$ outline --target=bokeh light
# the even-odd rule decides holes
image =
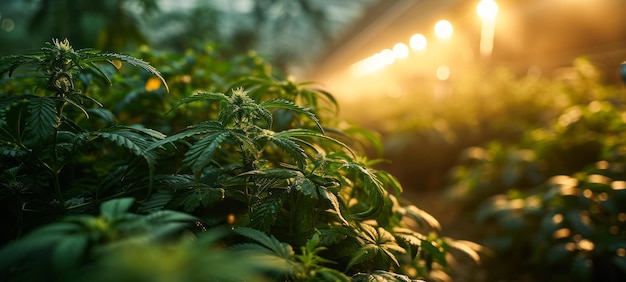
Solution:
[[[444,81],[448,80],[451,74],[450,68],[446,65],[442,65],[438,67],[436,71],[436,76],[438,80]]]
[[[427,40],[425,36],[421,34],[414,34],[410,39],[410,46],[412,50],[419,51],[424,50],[427,46]]]
[[[453,33],[453,27],[451,23],[449,21],[445,20],[441,20],[436,23],[434,30],[435,34],[438,38],[445,39],[446,39],[451,37]]]
[[[495,1],[491,0],[483,0],[478,4],[477,9],[477,13],[482,20],[494,19],[496,16],[498,12],[498,6]]]
[[[9,32],[13,31],[15,27],[15,23],[12,19],[8,18],[6,18],[1,21],[0,26],[4,31]]]
[[[409,56],[409,49],[407,45],[403,43],[398,43],[396,44],[395,44],[392,50],[396,59],[403,59]]]

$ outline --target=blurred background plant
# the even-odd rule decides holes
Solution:
[[[284,71],[298,64],[308,64],[322,49],[324,43],[338,36],[373,0],[323,1],[300,0],[296,1],[275,0],[253,1],[243,0],[197,1],[145,0],[117,0],[104,2],[52,0],[33,1],[10,1],[0,3],[0,14],[5,20],[3,36],[8,43],[0,47],[0,55],[5,55],[32,48],[32,42],[44,42],[52,38],[68,38],[76,48],[95,48],[99,50],[120,52],[135,49],[144,44],[156,49],[182,52],[187,48],[201,46],[209,42],[217,44],[228,51],[230,55],[241,54],[254,50],[261,54],[277,68]]]

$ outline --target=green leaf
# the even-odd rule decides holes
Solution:
[[[378,246],[377,246],[373,244],[367,244],[362,246],[353,254],[351,259],[346,268],[346,271],[350,269],[354,266],[356,265],[372,259],[378,254],[379,250]]]
[[[415,259],[417,256],[420,247],[421,241],[417,237],[410,234],[395,234],[396,238],[398,242],[402,243],[404,244],[402,244],[404,248],[409,254],[411,259]]]
[[[383,281],[388,282],[425,282],[422,280],[414,280],[409,277],[408,276],[391,272],[382,270],[376,270],[371,273],[358,273],[354,275],[352,281],[357,282]]]
[[[260,106],[264,108],[280,108],[289,110],[304,115],[313,121],[322,134],[324,131],[321,125],[319,120],[316,116],[310,109],[301,107],[297,105],[290,101],[282,99],[271,99],[260,103]]]
[[[27,136],[32,136],[38,143],[53,136],[58,123],[57,112],[53,100],[46,98],[33,98],[28,105],[28,111],[30,115],[27,117],[25,130]]]
[[[197,135],[212,133],[218,131],[224,131],[225,127],[219,122],[215,121],[206,121],[202,122],[186,128],[186,129],[179,133],[172,135],[154,143],[149,146],[146,150],[152,150],[160,147],[166,144],[175,142],[192,136]]]
[[[276,133],[273,135],[279,137],[294,138],[306,137],[311,138],[318,138],[324,141],[327,141],[338,145],[343,148],[347,149],[354,157],[354,153],[347,145],[340,141],[333,138],[317,132],[307,129],[292,129]]]
[[[112,60],[119,60],[130,64],[136,67],[139,67],[147,71],[161,80],[165,87],[169,93],[169,88],[165,80],[161,75],[159,71],[148,63],[140,59],[130,56],[114,53],[95,53],[92,51],[87,49],[84,49],[76,51],[80,56],[81,62],[80,60],[81,65],[90,66],[95,62],[100,61],[106,61],[113,65]]]
[[[323,267],[322,268],[316,269],[314,272],[314,277],[310,278],[317,279],[321,279],[318,281],[341,282],[350,282],[351,280],[350,278],[343,273],[337,270],[331,268]]]
[[[73,234],[64,237],[54,244],[54,249],[52,255],[52,261],[55,268],[56,269],[61,272],[71,271],[78,267],[85,253],[86,253],[89,240],[88,234]]]
[[[86,109],[87,113],[91,116],[96,116],[103,120],[105,124],[109,125],[113,125],[115,122],[115,116],[112,112],[107,109],[101,108],[88,108],[90,109]]]
[[[84,107],[86,101],[88,101],[101,107],[103,106],[101,103],[93,98],[83,94],[79,92],[69,92],[71,93],[66,93],[63,97],[63,101],[68,103],[74,106],[83,112],[84,115],[88,118],[90,117],[87,108]]]
[[[269,232],[276,219],[276,217],[281,210],[283,203],[283,198],[278,196],[270,196],[262,198],[258,205],[254,205],[250,217],[250,227],[251,227],[264,232]]]
[[[283,243],[277,240],[274,236],[266,234],[260,231],[251,228],[241,227],[237,227],[232,230],[236,233],[245,237],[252,239],[271,251],[278,256],[285,259],[293,257],[294,253],[292,248],[289,244]]]
[[[326,199],[330,203],[337,215],[344,225],[349,225],[347,221],[343,216],[340,207],[340,205],[338,197],[330,191],[324,188],[320,189],[317,189],[324,199]]]
[[[451,247],[458,250],[466,254],[471,258],[477,263],[480,263],[480,256],[479,252],[484,252],[487,250],[480,245],[470,241],[462,240],[455,240],[446,238],[446,243]]]
[[[367,200],[369,201],[367,210],[354,213],[354,217],[362,219],[375,217],[381,213],[384,208],[384,200],[387,196],[387,192],[380,181],[377,177],[374,170],[371,169],[358,163],[345,161],[342,165],[341,168],[356,174],[362,180],[362,188],[367,194]]]
[[[378,179],[380,179],[381,183],[390,185],[392,188],[393,186],[396,196],[400,196],[400,195],[403,191],[402,185],[398,179],[387,171],[376,171],[374,174],[376,175]]]
[[[168,113],[177,108],[183,105],[199,101],[218,101],[224,103],[228,102],[229,101],[227,96],[221,93],[215,93],[199,92],[195,94],[190,96],[185,97],[175,105],[172,108]]]
[[[5,112],[2,112],[4,115],[3,119],[0,119],[1,123],[0,124],[0,136],[1,140],[18,145],[22,145],[24,141],[24,134],[28,112],[26,103],[16,103],[11,105]]]
[[[222,131],[213,133],[206,136],[191,146],[185,155],[185,159],[183,161],[184,164],[191,167],[192,171],[197,175],[211,162],[213,161],[213,156],[215,152],[226,139],[231,135],[231,131]]]
[[[276,145],[279,148],[285,151],[288,155],[292,157],[297,166],[300,170],[304,170],[306,164],[306,160],[307,156],[303,148],[294,141],[288,138],[285,138],[279,135],[275,134],[270,134],[272,135],[267,135],[272,143]]]
[[[441,226],[437,219],[428,213],[420,209],[413,205],[410,205],[405,208],[406,214],[408,216],[417,221],[420,225],[422,228],[424,223],[425,223],[434,228],[438,230],[441,230]]]
[[[342,241],[347,238],[347,229],[348,227],[340,225],[331,225],[331,226],[319,229],[320,235],[320,246],[329,246],[340,243]]]
[[[253,175],[264,178],[271,179],[279,179],[283,180],[288,179],[299,177],[304,177],[303,173],[294,169],[282,168],[261,168],[258,169],[239,174],[238,176],[242,176]]]
[[[93,135],[112,141],[117,145],[129,149],[134,155],[143,156],[148,161],[156,162],[156,161],[151,154],[147,152],[148,148],[152,147],[155,141],[154,137],[161,138],[163,137],[163,135],[153,130],[138,127],[124,126],[118,126],[120,125],[102,129],[101,131],[90,133]]]
[[[161,224],[176,222],[184,223],[188,223],[193,222],[199,219],[194,216],[190,215],[186,213],[175,211],[167,210],[158,211],[147,215],[141,220],[148,222],[157,226]]]
[[[126,214],[134,202],[134,198],[126,197],[128,198],[119,198],[107,201],[102,204],[100,208],[100,212],[103,217],[113,221],[119,218],[123,215]]]
[[[153,185],[153,177],[157,162],[157,156],[155,152],[149,150],[159,138],[164,138],[163,134],[157,131],[136,126],[113,126],[91,134],[111,141],[120,146],[128,149],[135,155],[143,157],[148,166],[150,179],[150,192]]]
[[[221,188],[203,187],[202,186],[193,189],[185,198],[183,201],[183,209],[188,212],[192,212],[193,211],[200,206],[207,207],[211,206],[223,200],[225,191]]]
[[[301,192],[304,195],[308,197],[313,199],[317,199],[318,197],[318,191],[317,187],[311,180],[307,178],[304,175],[300,175],[294,179],[294,185],[297,191]]]
[[[170,191],[165,189],[161,189],[156,191],[157,192],[151,194],[146,200],[142,201],[138,209],[139,212],[150,213],[155,212],[161,210],[174,198],[174,194]]]

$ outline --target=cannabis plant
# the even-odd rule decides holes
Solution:
[[[0,74],[7,74],[15,79],[7,81],[0,98],[0,161],[2,185],[1,199],[4,203],[5,214],[12,215],[9,221],[18,229],[10,231],[20,234],[23,229],[30,229],[28,217],[43,218],[63,213],[65,209],[74,209],[89,201],[98,201],[104,198],[117,196],[124,188],[119,187],[105,192],[112,185],[125,184],[107,182],[105,176],[112,175],[123,178],[138,166],[145,165],[149,168],[154,166],[154,157],[142,151],[153,141],[164,137],[161,133],[138,126],[114,125],[114,118],[109,110],[102,108],[102,104],[90,96],[88,88],[92,83],[106,82],[111,83],[109,70],[98,63],[103,62],[119,68],[124,63],[139,67],[164,82],[163,78],[156,69],[140,59],[113,53],[102,53],[87,49],[74,50],[67,40],[54,40],[37,53],[4,57],[0,61]],[[130,152],[134,160],[121,167],[114,163],[89,162],[89,158],[98,158],[110,154],[120,156],[126,155]],[[92,117],[100,120],[97,127],[90,126],[84,119]],[[110,145],[124,150],[124,153],[104,146]],[[77,171],[84,168],[77,164],[84,164],[93,168]]]
[[[59,281],[77,279],[151,280],[160,277],[175,280],[229,279],[303,281],[366,281],[373,280],[408,281],[446,270],[448,252],[456,248],[478,259],[479,245],[438,236],[439,223],[433,217],[401,198],[402,186],[392,174],[372,168],[379,160],[369,160],[354,149],[353,129],[344,131],[332,126],[341,123],[326,113],[337,109],[336,101],[329,93],[261,71],[254,77],[235,76],[232,83],[207,84],[208,91],[192,89],[186,82],[174,84],[173,95],[181,99],[169,105],[161,101],[163,131],[156,130],[132,118],[145,108],[125,107],[112,111],[104,107],[114,101],[127,105],[130,100],[120,99],[136,81],[131,73],[128,80],[116,72],[124,62],[139,67],[150,75],[140,87],[145,94],[170,90],[159,72],[142,60],[123,55],[85,50],[74,50],[67,41],[54,41],[38,53],[1,58],[1,71],[12,76],[2,81],[0,140],[2,174],[1,195],[11,232],[5,240],[14,240],[0,250],[0,269],[11,282],[34,270],[51,271]],[[102,85],[113,81],[127,83],[121,94]],[[219,82],[231,69],[212,74],[212,82]],[[204,263],[242,275],[207,270]],[[145,265],[146,261],[164,268],[157,272]],[[37,255],[41,263],[21,264]],[[168,75],[174,77],[192,76],[169,70]],[[361,129],[361,136],[375,136]],[[137,261],[131,268],[124,262]]]

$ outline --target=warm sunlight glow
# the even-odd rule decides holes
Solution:
[[[409,56],[409,49],[406,44],[402,43],[398,43],[396,44],[395,44],[392,50],[396,59],[403,59]]]
[[[621,190],[626,189],[626,181],[614,181],[610,183],[613,190]],[[626,220],[626,215],[625,218]]]
[[[356,63],[351,66],[350,71],[354,76],[360,76],[368,74],[381,69],[388,65],[393,63],[396,60],[397,56],[396,52],[389,49],[384,49],[384,50],[367,58]],[[408,54],[408,48],[407,51]]]
[[[380,53],[381,55],[382,62],[385,66],[390,64],[394,62],[395,60],[394,52],[393,51],[389,49],[385,49]]]
[[[477,12],[479,16],[482,20],[481,33],[480,44],[480,48],[479,46],[481,56],[486,57],[492,56],[493,49],[495,33],[495,27],[496,23],[495,19],[498,12],[498,7],[494,0],[482,0],[477,7]]]
[[[451,73],[449,67],[446,65],[442,65],[438,67],[436,71],[436,76],[438,80],[444,81],[449,79]]]
[[[498,12],[498,5],[492,0],[483,0],[478,4],[477,8],[477,12],[480,18],[484,20],[491,19],[495,19],[496,16]]]
[[[436,23],[435,28],[434,27],[435,34],[438,38],[445,39],[450,38],[453,32],[453,27],[451,23],[449,21],[445,20],[440,20],[440,21]]]
[[[416,51],[420,51],[424,50],[427,46],[427,40],[425,36],[421,34],[414,34],[410,39],[410,48]]]
[[[395,84],[391,85],[387,88],[387,95],[391,98],[399,98],[402,94],[402,89],[399,85]]]

